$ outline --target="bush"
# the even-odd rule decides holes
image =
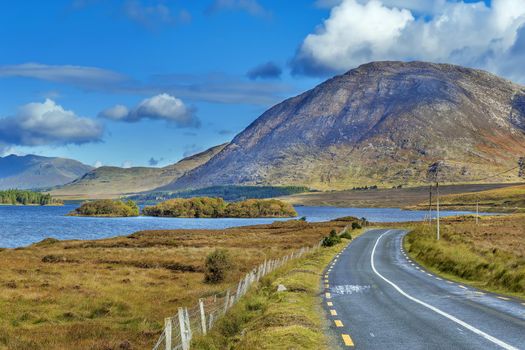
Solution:
[[[361,229],[362,227],[360,223],[356,222],[352,222],[351,226],[353,230],[357,229]]]
[[[341,241],[341,239],[337,234],[336,230],[332,230],[329,235],[329,236],[323,238],[322,242],[322,246],[325,247],[330,247],[340,243]]]
[[[226,250],[217,249],[212,252],[206,257],[205,266],[205,282],[210,283],[220,283],[225,279],[228,272],[232,265],[230,255]]]
[[[338,237],[346,239],[351,240],[353,239],[351,233],[348,231],[346,230]]]

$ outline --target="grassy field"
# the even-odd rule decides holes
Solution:
[[[0,349],[143,349],[151,347],[161,332],[164,317],[176,314],[177,306],[192,306],[198,298],[218,293],[235,285],[240,277],[267,258],[280,257],[298,248],[316,243],[333,229],[340,230],[349,222],[332,222],[313,224],[300,221],[222,230],[189,230],[140,232],[124,237],[93,241],[58,241],[50,239],[26,248],[0,249]],[[203,265],[206,255],[217,247],[228,249],[235,263],[224,282],[217,285],[204,283]],[[296,278],[310,275],[296,272]]]
[[[452,194],[441,197],[440,203],[443,209],[476,210],[476,202],[479,202],[479,211],[498,212],[508,212],[525,213],[525,185],[518,185],[507,187],[470,193]],[[424,208],[429,205],[425,203],[420,203],[420,208]]]
[[[423,202],[428,201],[429,191],[429,187],[424,186],[414,187],[388,189],[360,190],[337,191],[325,192],[315,192],[279,197],[278,199],[297,205],[318,206],[316,205],[329,206],[354,207],[396,207],[400,208],[413,207]],[[440,186],[440,192],[442,195],[455,194],[461,194],[508,187],[513,184],[466,184],[464,185],[448,185]]]
[[[322,248],[300,259],[289,263],[263,279],[259,285],[245,296],[229,313],[226,317],[222,319],[208,336],[194,339],[192,349],[209,350],[220,350],[224,349],[247,350],[256,349],[267,350],[292,349],[321,350],[334,348],[327,336],[327,326],[321,305],[320,290],[321,275],[331,259],[350,241],[343,239],[341,243],[335,246],[327,248]],[[281,292],[277,292],[277,288],[282,283],[288,290]],[[354,237],[360,234],[364,230],[356,230],[351,232]]]
[[[450,218],[442,221],[442,240],[435,240],[435,227],[430,228],[428,224],[417,224],[407,236],[405,241],[406,249],[411,257],[426,267],[451,279],[469,284],[479,288],[519,297],[525,300],[525,214],[516,214],[511,216],[491,217],[482,217],[477,226],[473,217]]]

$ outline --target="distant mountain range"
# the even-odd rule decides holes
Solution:
[[[53,158],[34,155],[19,156],[15,155],[11,155],[4,157],[0,157],[0,190],[11,189],[34,189],[47,188],[68,183],[83,175],[94,168],[90,166],[86,165],[74,160],[62,158]]]
[[[452,65],[417,62],[373,62],[335,77],[300,95],[289,99],[271,108],[235,137],[232,142],[208,162],[196,168],[169,185],[170,190],[202,188],[217,185],[303,185],[318,189],[339,189],[368,185],[388,186],[421,184],[426,181],[430,165],[441,164],[439,174],[441,180],[449,183],[519,181],[518,170],[506,171],[517,166],[518,158],[525,155],[525,88],[486,72]]]
[[[64,198],[111,198],[153,190],[168,184],[174,181],[187,172],[205,163],[223,149],[228,144],[224,144],[210,148],[205,151],[183,159],[176,163],[162,168],[142,167],[122,168],[105,166],[93,169],[74,181],[65,185],[52,190],[50,194]]]

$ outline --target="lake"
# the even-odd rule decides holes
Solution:
[[[231,227],[270,223],[279,220],[289,220],[287,219],[232,219],[228,218],[214,219],[163,218],[146,217],[124,218],[100,218],[70,217],[64,216],[78,205],[66,205],[61,207],[19,206],[0,206],[0,247],[6,247],[10,248],[28,245],[49,237],[60,239],[98,239],[130,234],[136,231],[154,229],[218,229]],[[325,207],[311,207],[301,206],[296,208],[300,217],[305,216],[309,222],[325,221],[345,216],[364,217],[373,222],[395,222],[423,220],[428,213],[424,211],[408,211],[395,208],[347,208]],[[441,215],[446,216],[466,214],[470,212],[443,211]]]

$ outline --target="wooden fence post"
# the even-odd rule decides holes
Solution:
[[[230,289],[228,289],[226,294],[224,308],[224,315],[227,311],[229,306],[230,298]]]
[[[165,336],[165,349],[168,350],[172,350],[172,323],[171,318],[166,318],[165,321],[165,326],[164,330]]]
[[[202,331],[202,332],[205,336],[207,332],[206,325],[206,318],[205,313],[203,300],[201,299],[199,299],[199,304],[201,321]]]
[[[178,310],[178,315],[180,330],[181,341],[183,350],[189,350],[189,342],[187,330],[186,331],[185,313],[183,308],[179,307]]]

